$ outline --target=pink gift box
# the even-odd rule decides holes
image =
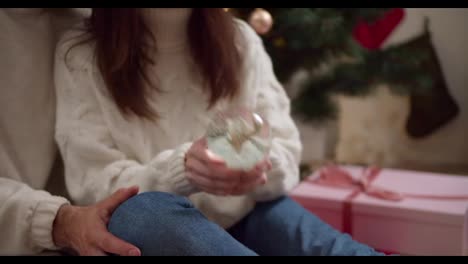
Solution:
[[[354,239],[383,251],[412,255],[468,255],[468,177],[442,174],[389,169],[382,169],[369,186],[410,195],[420,195],[429,197],[405,197],[399,201],[393,201],[376,198],[364,192],[351,189],[319,185],[316,180],[321,176],[320,169],[290,192],[291,197],[330,225],[341,231],[350,233]],[[355,179],[362,177],[364,168],[356,166],[339,166]],[[356,197],[348,199],[353,192]],[[448,199],[456,196],[462,196],[455,199]]]
[[[464,256],[468,256],[468,210],[467,208],[465,215],[464,231],[464,235],[463,254]]]

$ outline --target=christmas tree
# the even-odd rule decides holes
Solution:
[[[272,59],[275,72],[281,82],[286,83],[296,71],[303,69],[309,73],[306,81],[302,83],[300,91],[292,99],[292,110],[297,116],[314,123],[328,120],[337,116],[337,109],[331,97],[335,94],[358,96],[367,95],[379,84],[386,83],[393,92],[400,94],[425,94],[433,88],[434,72],[428,71],[423,66],[427,64],[431,51],[410,41],[381,49],[382,43],[403,17],[403,9],[393,8],[256,8],[241,8],[239,9],[230,9],[236,16],[249,22],[262,37],[265,47]]]

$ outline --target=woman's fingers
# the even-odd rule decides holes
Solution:
[[[189,180],[201,190],[212,194],[223,195],[231,194],[236,195],[247,193],[257,186],[266,183],[266,176],[265,172],[271,169],[271,161],[267,158],[260,162],[250,171],[235,170],[228,168],[224,160],[207,149],[206,144],[206,140],[200,139],[195,141],[187,153],[185,166],[188,173]]]
[[[267,180],[266,175],[267,174],[263,173],[258,176],[257,176],[251,181],[245,181],[241,183],[232,190],[231,190],[230,194],[233,195],[240,195],[253,191],[253,189],[260,185],[261,185],[265,184]]]

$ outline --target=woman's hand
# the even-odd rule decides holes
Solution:
[[[217,195],[241,195],[249,192],[259,185],[265,184],[267,180],[266,173],[271,167],[271,162],[267,159],[259,163],[251,171],[234,170],[227,167],[225,162],[220,158],[207,149],[206,139],[202,138],[194,142],[186,155],[185,165],[189,181],[201,190],[205,192]]]
[[[138,187],[131,187],[133,188],[120,189],[108,198],[92,206],[83,207],[68,205],[62,206],[57,213],[53,226],[53,238],[56,245],[63,248],[72,250],[81,255],[86,255],[90,256],[114,254],[125,256],[140,256],[141,252],[138,248],[118,238],[108,232],[107,227],[108,222],[114,210],[122,203],[138,193]]]

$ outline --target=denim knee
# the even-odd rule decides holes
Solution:
[[[138,247],[141,251],[143,256],[215,256],[224,255],[228,256],[237,255],[256,255],[253,251],[248,249],[230,236],[224,229],[207,219],[200,211],[195,208],[187,198],[166,193],[150,192],[138,195],[128,200],[115,210],[108,224],[109,231],[118,237]]]
[[[149,236],[161,235],[161,232],[169,233],[176,228],[177,214],[182,210],[189,210],[194,208],[192,204],[187,198],[168,193],[158,192],[145,192],[137,195],[129,199],[120,205],[113,213],[109,221],[108,226],[109,231],[115,235],[127,241],[132,242],[142,241],[142,237]]]

